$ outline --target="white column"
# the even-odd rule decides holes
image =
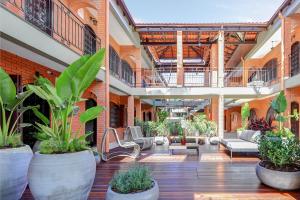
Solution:
[[[218,44],[218,86],[219,88],[223,88],[224,86],[224,31],[220,31],[219,33]],[[220,94],[218,98],[218,136],[221,138],[225,137],[224,136],[224,96]]]
[[[182,31],[177,31],[177,86],[183,86],[184,78],[183,60],[183,46]]]

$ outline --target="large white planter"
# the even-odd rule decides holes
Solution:
[[[154,186],[150,189],[146,191],[138,193],[126,194],[122,194],[114,192],[111,188],[111,186],[109,186],[109,187],[106,194],[106,200],[157,200],[159,197],[159,188],[157,183],[154,179],[153,181],[154,182]]]
[[[61,154],[41,154],[38,152],[36,152],[33,158],[29,168],[29,186],[32,194],[35,200],[86,200],[92,187],[94,181],[96,170],[96,162],[93,153],[90,151],[81,151],[81,152]]]
[[[32,158],[33,154],[29,146],[22,146],[24,147],[15,148],[1,149],[0,152],[0,199],[7,200],[12,200],[21,199],[23,193],[27,185],[28,181],[27,177],[29,165]]]
[[[261,182],[268,186],[282,190],[295,190],[300,189],[300,171],[294,172],[285,172],[273,170],[268,169],[262,166],[258,163],[256,167],[256,172],[257,176]]]

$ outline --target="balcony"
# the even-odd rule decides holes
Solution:
[[[193,67],[185,67],[184,69],[183,82],[182,86],[177,84],[177,68],[148,69],[142,69],[142,84],[136,84],[136,87],[153,88],[166,88],[187,87],[185,88],[194,87],[217,87],[218,79],[218,73],[217,69],[212,69],[205,67]],[[241,69],[228,69],[224,71],[224,87],[264,87],[269,86],[277,82],[276,77],[272,72],[264,69],[249,69],[245,72]]]
[[[61,2],[57,0],[43,0],[39,1],[21,0],[9,0],[5,1],[1,1],[1,5],[5,8],[40,30],[41,31],[56,40],[76,53],[80,55],[89,54],[95,53],[97,49],[101,48],[101,40],[97,37],[95,33],[89,26],[84,24],[81,19],[77,17],[74,13]]]

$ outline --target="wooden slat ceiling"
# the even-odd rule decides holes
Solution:
[[[159,65],[161,59],[176,59],[177,52],[176,43],[177,39],[176,32],[152,32],[139,32],[141,40],[141,45],[144,45],[148,51],[155,62]],[[211,45],[218,42],[218,32],[201,32],[192,31],[188,32],[183,32],[183,59],[203,59],[206,63],[206,65],[209,65],[210,53]],[[225,65],[233,54],[239,45],[244,44],[255,44],[257,38],[258,32],[225,32]]]

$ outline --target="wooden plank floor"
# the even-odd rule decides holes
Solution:
[[[255,174],[255,166],[258,160],[254,155],[235,155],[231,162],[227,153],[222,147],[219,151],[216,146],[202,146],[198,157],[195,150],[186,150],[189,152],[175,151],[171,157],[168,153],[167,146],[158,146],[150,150],[143,152],[137,163],[149,166],[153,171],[153,175],[158,182],[160,191],[160,199],[165,200],[173,199],[178,200],[236,200],[277,200],[300,199],[300,191],[285,192],[276,190],[268,187],[260,183]],[[135,163],[132,159],[126,158],[122,158],[103,163],[97,166],[97,171],[95,181],[89,199],[94,200],[104,199],[108,184],[115,171],[120,170],[124,170]],[[28,188],[23,195],[23,200],[31,200],[32,197]]]

